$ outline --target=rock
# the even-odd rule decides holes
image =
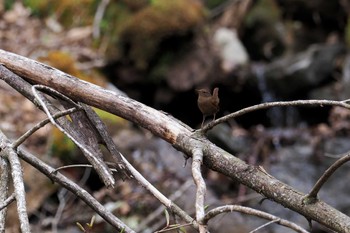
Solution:
[[[244,46],[238,37],[236,30],[227,28],[219,28],[214,34],[213,41],[214,39],[214,46],[218,49],[219,55],[221,59],[221,67],[224,72],[228,73],[232,70],[239,65],[246,65],[249,59],[248,54]]]
[[[272,90],[279,96],[287,98],[297,94],[298,93],[308,91],[325,83],[333,81],[332,74],[336,68],[334,62],[338,57],[344,55],[345,51],[345,47],[343,44],[325,45],[311,45],[308,50],[298,54],[296,56],[283,58],[272,63],[266,68],[265,76],[268,87]]]

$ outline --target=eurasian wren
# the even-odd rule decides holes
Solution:
[[[218,94],[219,88],[215,87],[217,88],[214,88],[213,95],[206,89],[200,89],[195,91],[198,93],[198,106],[203,115],[203,120],[201,126],[202,129],[206,116],[210,116],[213,115],[213,120],[215,120],[216,114],[219,110],[219,99]]]

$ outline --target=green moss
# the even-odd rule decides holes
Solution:
[[[51,14],[52,12],[52,7],[50,7],[49,1],[45,0],[24,0],[23,2],[25,6],[30,8],[33,14],[38,16],[43,17]]]
[[[97,0],[62,0],[58,1],[50,0],[24,0],[24,5],[28,7],[32,10],[33,14],[43,18],[48,17],[54,15],[61,24],[66,27],[72,27],[76,26],[89,25],[93,22],[96,6]]]
[[[94,110],[97,114],[102,120],[104,122],[108,125],[111,126],[118,126],[118,127],[122,126],[126,126],[130,123],[124,119],[108,112],[104,111],[100,109],[94,108]]]
[[[250,11],[245,20],[245,25],[250,26],[254,24],[259,21],[261,22],[270,23],[276,23],[279,19],[281,15],[280,9],[279,9],[274,0],[259,0],[255,5],[251,11]]]
[[[210,9],[212,9],[220,5],[221,4],[225,3],[227,0],[207,0],[206,2],[206,6]]]
[[[68,53],[60,51],[51,51],[44,57],[40,57],[39,60],[64,72],[74,76],[78,78],[95,84],[104,87],[106,83],[106,79],[98,73],[94,71],[93,70],[88,73],[87,72],[83,72],[77,68],[75,59]]]
[[[75,76],[79,76],[79,72],[75,65],[75,61],[71,56],[70,54],[57,50],[53,51],[51,51],[44,57],[40,57],[39,60],[44,62],[64,72]]]
[[[121,58],[119,48],[117,45],[119,43],[120,35],[121,31],[124,26],[125,22],[127,22],[132,15],[132,10],[128,6],[128,5],[120,1],[112,1],[109,5],[105,13],[103,18],[100,23],[101,36],[95,43],[96,47],[99,47],[101,43],[106,44],[106,56],[113,60]]]
[[[78,148],[71,139],[70,139],[59,130],[57,128],[53,128],[51,134],[51,140],[50,153],[54,156],[59,157],[63,161],[69,163],[75,160],[75,157],[79,151]],[[129,126],[129,122],[124,119],[99,109],[94,108],[94,110],[106,125],[107,125],[110,132],[114,132],[119,129]]]
[[[71,163],[74,159],[75,156],[77,152],[77,148],[75,144],[66,136],[60,131],[58,129],[54,128],[52,131],[51,135],[51,139],[50,148],[49,147],[50,154],[55,157],[59,157],[63,162]]]
[[[10,0],[5,0],[3,4],[4,4],[4,9],[7,10],[11,9],[13,5],[15,2],[16,1]]]
[[[162,40],[174,35],[184,35],[204,19],[204,9],[202,5],[194,1],[180,0],[172,1],[153,0],[149,6],[144,8],[132,16],[123,26],[124,26],[121,32],[121,38],[122,46],[126,46],[130,48],[126,55],[129,59],[135,63],[136,68],[142,70],[147,69],[148,63],[156,53],[158,47]]]
[[[350,16],[347,21],[347,24],[345,28],[345,38],[347,46],[350,47]]]

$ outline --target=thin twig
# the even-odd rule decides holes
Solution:
[[[304,200],[305,204],[308,204],[312,203],[317,200],[317,197],[318,193],[322,187],[335,171],[339,168],[344,164],[350,160],[350,152],[346,154],[346,155],[339,159],[330,166],[322,175],[311,190],[309,194],[307,195],[306,196]]]
[[[189,226],[193,225],[190,223],[186,223],[188,224],[178,224],[170,226],[169,226],[166,228],[162,229],[158,231],[153,232],[155,233],[161,233],[170,231],[177,230],[180,228],[187,227],[185,226]],[[180,232],[182,232],[181,230]]]
[[[118,230],[122,230],[126,233],[134,233],[134,231],[125,224],[119,219],[110,212],[102,205],[91,195],[85,190],[75,183],[60,173],[52,173],[55,169],[48,165],[26,150],[21,146],[18,149],[18,155],[25,161],[31,165],[44,174],[52,180],[53,180],[65,188],[69,190],[94,210],[105,220]]]
[[[89,164],[74,164],[70,165],[67,165],[56,168],[53,172],[52,170],[52,173],[55,173],[59,171],[60,170],[71,168],[76,168],[80,167],[81,169],[81,167],[88,168],[93,168],[93,166]]]
[[[68,191],[66,190],[68,189],[61,188],[63,189],[59,190],[57,194],[58,202],[59,203],[57,208],[56,211],[55,215],[53,219],[51,229],[53,233],[58,233],[58,226],[59,220],[60,220],[64,209],[66,205],[66,200],[65,196]]]
[[[58,233],[58,226],[61,218],[63,214],[64,208],[69,204],[71,199],[75,200],[77,196],[71,193],[67,191],[69,190],[62,188],[57,192],[58,203],[59,203],[54,217],[53,219],[51,228],[53,233]],[[81,179],[77,182],[76,183],[77,185],[82,186],[85,184],[89,177],[91,173],[91,169],[89,168],[85,169],[84,173]]]
[[[172,211],[178,216],[188,223],[192,223],[193,227],[197,229],[198,229],[198,223],[190,216],[183,210],[165,196],[157,189],[146,179],[127,161],[125,157],[121,155],[122,158],[127,168],[132,175],[142,186],[153,194],[164,206]]]
[[[307,231],[298,225],[294,223],[280,218],[268,213],[251,208],[237,205],[225,205],[227,206],[223,206],[215,208],[207,212],[205,216],[203,222],[207,222],[214,217],[220,214],[225,213],[232,212],[234,211],[242,213],[259,217],[264,219],[271,220],[279,220],[276,223],[283,226],[287,227],[301,233],[308,233],[308,231]]]
[[[60,220],[62,217],[65,208],[70,204],[75,201],[76,197],[75,195],[71,193],[66,189],[62,187],[57,194],[58,202],[58,207],[56,211],[55,215],[53,219],[51,228],[53,233],[58,233],[58,228]],[[86,168],[82,177],[79,182],[76,182],[77,185],[82,186],[85,184],[91,173],[91,169],[89,167],[87,170]]]
[[[164,211],[165,207],[161,205],[156,210],[149,214],[139,223],[137,228],[136,230],[137,232],[141,232],[141,230],[146,228],[149,224],[151,222],[160,216]],[[189,187],[193,185],[193,181],[190,179],[189,179],[181,185],[174,193],[169,196],[169,199],[174,202],[175,201],[184,194],[185,191],[189,189]]]
[[[98,39],[100,36],[100,24],[103,17],[105,11],[110,1],[111,0],[102,0],[98,6],[94,19],[93,24],[93,37],[94,39]]]
[[[17,148],[20,145],[29,137],[38,130],[47,124],[50,123],[50,119],[48,118],[43,120],[33,127],[12,143],[13,148]],[[64,110],[53,115],[52,114],[53,119],[57,119],[63,116],[68,115],[77,111],[81,110],[81,108],[79,107],[75,107],[67,110]]]
[[[274,219],[276,220],[272,220],[260,226],[249,232],[250,233],[254,233],[263,228],[273,223],[275,223],[281,220],[277,219]]]
[[[73,164],[71,165],[67,165],[56,168],[53,172],[54,173],[58,172],[57,171],[69,168],[92,168],[94,167],[90,164]],[[118,170],[113,168],[110,168],[112,172],[118,172]]]
[[[0,210],[2,210],[12,203],[14,200],[15,202],[16,196],[15,198],[15,193],[12,193],[7,199],[2,202],[1,201]],[[1,233],[1,229],[0,231]]]
[[[350,105],[346,103],[350,100],[339,101],[327,100],[297,100],[295,101],[287,101],[269,102],[251,106],[240,110],[220,118],[216,120],[211,122],[203,127],[201,130],[204,132],[206,132],[211,129],[215,126],[219,124],[242,115],[255,111],[279,106],[318,106],[322,107],[326,105],[329,106],[339,106],[345,108],[350,109]]]

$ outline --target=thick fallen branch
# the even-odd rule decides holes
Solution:
[[[73,100],[81,102],[99,108],[117,115],[133,122],[149,130],[154,134],[162,138],[170,143],[179,150],[190,156],[194,148],[192,140],[197,140],[196,146],[200,145],[204,153],[204,163],[207,167],[219,172],[251,188],[266,197],[282,205],[303,215],[307,218],[316,221],[329,228],[338,232],[350,232],[350,218],[320,200],[312,204],[304,204],[303,201],[305,194],[298,191],[278,180],[257,167],[251,166],[213,144],[199,133],[193,133],[191,128],[166,114],[144,105],[136,101],[120,95],[84,81],[78,79],[53,68],[30,59],[0,50],[0,61],[5,67],[0,67],[0,78],[6,82],[6,77],[4,77],[2,70],[6,67],[13,72],[25,78],[32,83],[46,85],[64,94]]]

